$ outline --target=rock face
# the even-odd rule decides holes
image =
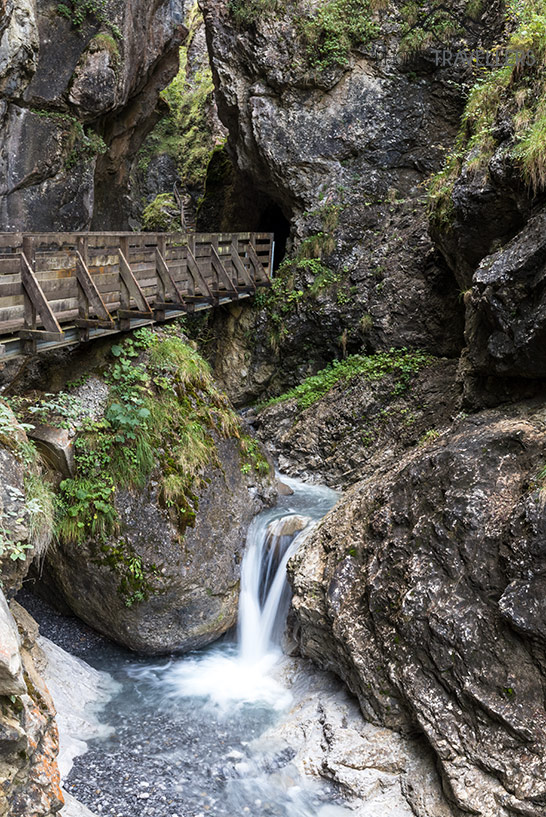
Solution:
[[[263,484],[257,492],[253,480],[242,474],[239,450],[236,441],[222,441],[218,447],[219,465],[206,471],[204,488],[199,494],[199,510],[195,526],[182,534],[160,502],[158,482],[152,478],[145,490],[137,492],[125,490],[117,492],[116,505],[122,525],[121,537],[109,541],[105,549],[126,552],[146,566],[155,566],[148,582],[149,598],[127,606],[127,598],[120,592],[120,573],[112,565],[112,560],[96,543],[90,542],[76,547],[70,544],[53,547],[48,553],[44,574],[45,583],[82,619],[99,631],[131,649],[148,653],[166,653],[174,650],[187,651],[213,642],[235,624],[237,612],[240,570],[247,529],[253,516],[263,507],[260,493],[266,488]]]
[[[141,0],[108,3],[108,11],[85,12],[81,27],[60,14],[56,0],[8,0],[0,28],[1,43],[0,72],[0,229],[5,230],[72,230],[106,226],[110,229],[126,226],[127,205],[124,199],[133,157],[153,122],[159,93],[177,71],[178,47],[183,38],[184,0],[161,0],[153,5]]]
[[[355,486],[306,541],[291,563],[297,636],[303,653],[341,676],[357,696],[364,715],[372,722],[403,730],[420,729],[437,757],[449,800],[464,811],[487,817],[542,816],[546,803],[545,772],[546,712],[544,706],[546,652],[543,593],[545,508],[542,484],[546,449],[546,415],[541,404],[527,404],[501,412],[485,412],[458,423],[435,442],[396,461],[386,459],[373,476]]]
[[[523,377],[534,379],[546,377],[546,362],[543,352],[546,341],[546,212],[541,212],[530,220],[514,239],[496,253],[484,259],[474,274],[472,293],[468,304],[466,336],[472,369],[478,374],[493,373],[499,376]]]
[[[14,603],[13,607],[20,633],[0,591],[0,626],[2,649],[0,655],[0,727],[2,758],[0,766],[0,816],[5,817],[53,817],[63,806],[59,772],[56,761],[58,750],[58,733],[54,718],[55,712],[52,700],[37,668],[35,640],[38,626]],[[6,663],[6,650],[11,643],[12,654]]]
[[[339,354],[343,344],[351,351],[406,346],[429,350],[441,355],[456,356],[462,345],[463,309],[451,271],[435,250],[428,235],[422,184],[432,171],[441,166],[444,151],[455,135],[463,100],[456,94],[457,71],[435,68],[431,54],[412,60],[402,52],[403,4],[389,3],[377,16],[379,28],[377,39],[352,51],[345,64],[322,70],[314,64],[297,24],[310,10],[304,1],[261,15],[250,24],[237,23],[229,0],[202,0],[220,117],[229,130],[228,147],[237,164],[269,198],[269,208],[264,204],[261,224],[281,232],[283,218],[289,221],[295,248],[306,258],[319,259],[333,274],[317,298],[293,298],[292,309],[282,309],[278,325],[259,320],[238,338],[255,397],[264,378],[275,389],[301,377],[301,361],[322,364]],[[498,9],[492,5],[468,31],[468,42],[488,41],[498,31]],[[317,270],[302,263],[293,269],[292,290],[306,293],[317,281]],[[222,359],[227,340],[223,335],[216,362],[219,371],[225,369]],[[263,365],[263,347],[269,348],[269,373]],[[272,330],[276,336],[273,345],[266,341]],[[462,13],[462,4],[455,3],[453,13]],[[277,207],[277,216],[271,220],[271,207]]]
[[[348,382],[338,383],[321,399],[308,408],[300,409],[296,398],[274,404],[262,410],[252,421],[260,438],[276,458],[281,472],[307,480],[325,482],[332,488],[345,488],[367,474],[372,474],[385,456],[386,448],[390,456],[418,443],[427,435],[432,436],[450,423],[453,416],[457,414],[460,397],[456,379],[457,361],[433,361],[413,378],[409,388],[400,394],[396,394],[396,377],[391,375],[378,380],[370,380],[364,376],[356,376]]]

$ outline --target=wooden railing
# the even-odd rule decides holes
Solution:
[[[41,350],[83,341],[99,336],[205,309],[253,295],[257,286],[270,284],[273,259],[273,235],[264,233],[209,234],[159,233],[0,233],[0,355],[33,354]]]

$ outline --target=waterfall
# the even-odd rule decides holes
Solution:
[[[338,495],[330,489],[320,486],[308,486],[296,480],[283,478],[294,494],[281,497],[276,508],[264,512],[256,518],[249,529],[242,567],[237,640],[236,644],[227,642],[170,664],[162,675],[173,697],[188,696],[206,698],[217,707],[224,708],[246,704],[264,705],[274,709],[282,709],[290,703],[291,696],[279,675],[279,663],[282,656],[281,643],[290,601],[290,591],[286,576],[287,563],[317,522],[334,505]]]
[[[260,662],[270,649],[278,646],[282,635],[290,601],[290,595],[286,575],[286,568],[290,558],[300,545],[302,536],[308,533],[311,518],[298,515],[288,515],[269,522],[260,518],[255,520],[249,531],[242,569],[238,624],[238,642],[240,659],[247,664]]]

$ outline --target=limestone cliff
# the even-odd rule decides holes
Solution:
[[[444,9],[409,12],[411,4],[373,4],[337,0],[320,6],[307,2],[248,5],[224,0],[202,0],[220,117],[229,130],[228,148],[238,167],[268,199],[264,204],[255,199],[255,224],[275,224],[280,239],[288,222],[294,246],[289,264],[284,265],[272,296],[266,297],[258,319],[245,316],[222,324],[216,364],[237,400],[243,402],[268,387],[278,390],[346,351],[373,350],[407,346],[456,357],[462,345],[463,307],[453,275],[428,237],[424,182],[435,169],[439,169],[456,133],[467,75],[464,71],[437,67],[427,45],[434,45],[440,25],[449,45],[491,43],[500,25],[497,5],[491,3],[478,14],[471,14],[466,3],[453,3],[451,26],[442,17]],[[235,336],[238,362],[248,372],[246,385],[237,384],[228,372],[235,357],[222,358]]]
[[[102,0],[84,6],[71,0],[60,4],[52,0],[6,0],[0,30],[0,230],[72,230],[94,228],[117,229],[127,227],[128,205],[126,200],[129,171],[138,148],[155,121],[159,92],[177,72],[178,48],[184,36],[184,0],[163,0],[159,2]]]
[[[346,680],[368,720],[405,731],[419,729],[433,749],[443,773],[445,793],[454,806],[482,817],[542,816],[546,802],[545,773],[546,712],[544,706],[546,647],[544,620],[544,467],[546,447],[544,406],[538,403],[485,413],[460,421],[437,439],[399,459],[386,456],[373,474],[350,491],[303,546],[291,564],[297,634],[302,651]]]

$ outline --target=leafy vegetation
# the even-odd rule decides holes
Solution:
[[[326,394],[338,383],[358,376],[377,381],[388,375],[395,375],[396,379],[393,394],[397,395],[402,393],[409,387],[412,377],[424,367],[430,364],[432,360],[428,355],[420,352],[412,352],[404,348],[399,350],[392,349],[388,352],[368,356],[364,355],[352,355],[343,360],[334,361],[316,375],[307,378],[297,386],[279,397],[273,398],[260,405],[261,408],[291,399],[295,399],[300,410],[306,409],[322,398]]]
[[[111,21],[108,14],[108,0],[64,0],[57,5],[57,12],[71,22],[74,27],[80,30],[87,21],[93,21],[104,24],[109,28],[116,37],[121,38],[121,32],[116,24]]]
[[[510,0],[507,9],[507,26],[511,31],[504,45],[507,52],[532,54],[533,65],[524,66],[515,58],[495,70],[481,69],[481,75],[470,92],[453,152],[449,155],[443,169],[433,177],[429,186],[429,208],[432,221],[439,225],[449,225],[453,209],[452,200],[453,187],[464,165],[470,172],[486,172],[489,161],[498,147],[503,129],[498,128],[498,121],[510,119],[513,124],[511,143],[507,145],[506,152],[520,167],[524,178],[534,191],[542,190],[546,184],[546,84],[543,67],[546,54],[546,0]]]
[[[380,29],[378,23],[371,18],[372,4],[369,0],[325,0],[327,1],[311,8],[308,15],[304,17],[300,23],[300,30],[305,44],[309,65],[320,71],[347,65],[353,48],[378,36]]]
[[[231,438],[238,441],[244,473],[269,471],[269,466],[256,443],[243,432],[241,423],[225,396],[216,388],[208,365],[180,336],[176,326],[157,332],[144,328],[111,349],[112,361],[104,376],[110,387],[109,403],[103,419],[83,422],[75,442],[76,476],[62,482],[57,503],[57,533],[62,542],[76,544],[89,541],[97,563],[109,565],[120,576],[119,591],[128,605],[144,599],[153,591],[156,567],[144,563],[125,540],[115,501],[117,491],[126,488],[144,488],[153,471],[159,485],[159,499],[178,527],[181,541],[187,528],[194,526],[199,504],[198,494],[206,483],[205,468],[211,465],[220,466],[217,451],[218,440]],[[56,402],[65,406],[66,400],[57,395]]]
[[[264,15],[270,15],[283,10],[286,4],[286,0],[230,0],[229,5],[229,9],[235,20],[240,25],[247,26],[255,22]]]
[[[38,453],[33,443],[26,439],[24,432],[31,429],[31,425],[18,423],[11,409],[4,403],[0,401],[0,443],[11,452],[24,468],[24,492],[12,485],[3,486],[11,501],[3,508],[0,517],[0,558],[7,557],[14,561],[25,560],[30,552],[36,555],[42,555],[50,542],[53,529],[54,501],[52,489],[44,478]],[[22,524],[28,530],[28,540],[22,541],[16,533]]]

